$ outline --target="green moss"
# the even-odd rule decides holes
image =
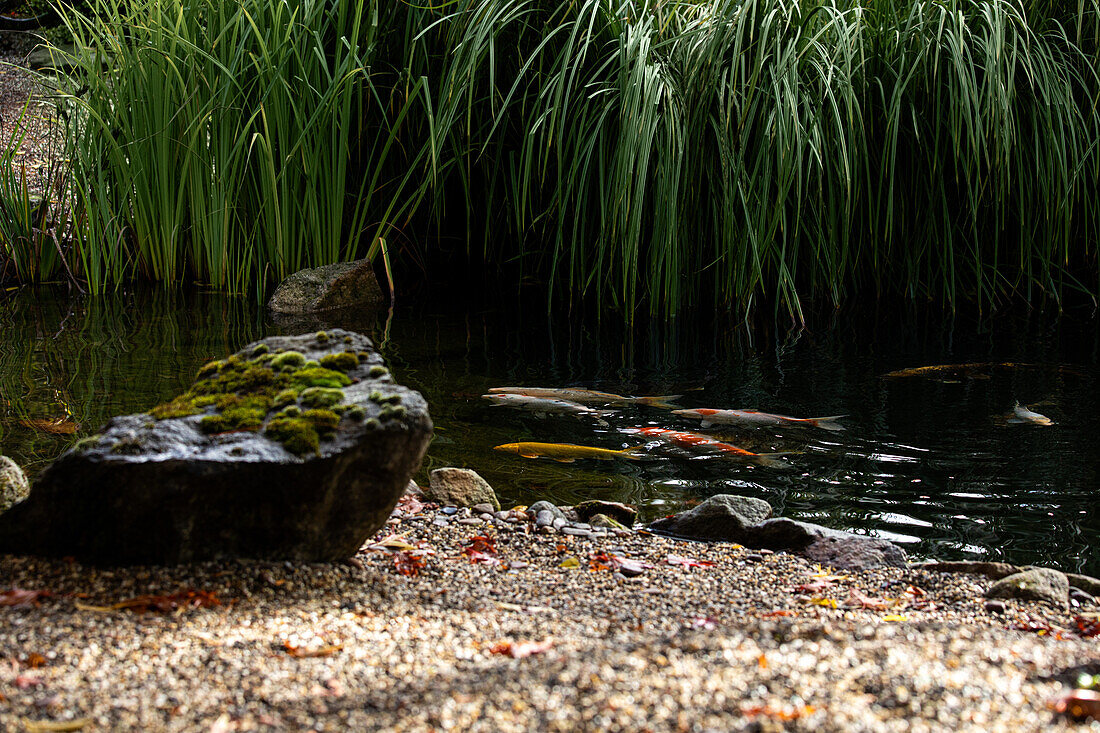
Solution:
[[[355,354],[348,352],[341,352],[339,353],[326,355],[320,359],[320,366],[333,370],[346,371],[353,369],[359,365],[359,359]]]
[[[331,410],[317,409],[309,409],[302,413],[301,418],[310,421],[319,435],[330,435],[337,427],[339,423],[339,416]]]
[[[197,414],[201,411],[193,402],[189,393],[186,393],[175,398],[171,401],[152,408],[149,412],[156,420],[184,417]]]
[[[368,398],[369,400],[376,403],[380,403],[385,399],[381,392],[377,390],[370,391]]]
[[[381,422],[376,418],[371,417],[365,421],[364,426],[369,430],[377,430],[381,428]]]
[[[225,410],[219,414],[205,416],[200,422],[200,429],[206,433],[220,433],[238,430],[258,430],[262,425],[266,410],[237,406]]]
[[[275,395],[272,405],[274,409],[278,409],[288,405],[296,403],[298,398],[298,391],[293,389],[287,389],[281,391]]]
[[[96,434],[81,439],[74,444],[72,450],[80,452],[91,449],[97,446],[100,441],[102,436],[100,434]]]
[[[291,417],[297,417],[302,414],[302,410],[296,405],[289,405],[279,413],[280,416]]]
[[[267,344],[261,343],[253,348],[252,355],[254,357],[259,357],[265,354],[269,353],[270,350]]]
[[[344,373],[318,366],[316,367],[302,368],[290,376],[291,383],[295,386],[301,388],[317,387],[332,388],[337,388],[350,385],[351,381]]]
[[[373,365],[369,371],[369,376],[372,378],[379,378],[385,376],[389,374],[388,370],[385,366],[379,365]]]
[[[200,378],[205,378],[217,373],[222,364],[218,359],[205,364],[198,370],[197,377]]]
[[[408,412],[404,406],[394,406],[387,404],[382,407],[380,412],[380,416],[382,419],[393,418],[404,418]]]
[[[324,331],[320,331],[315,334],[315,339],[320,343],[327,343],[330,339],[329,335]]]
[[[300,395],[300,399],[303,406],[311,408],[329,408],[343,401],[345,396],[342,390],[322,387],[312,387],[302,391]]]
[[[143,447],[140,441],[135,436],[131,435],[122,438],[112,444],[110,451],[112,454],[125,455],[134,455],[140,453]]]
[[[345,336],[342,341],[346,344],[352,344],[353,340],[351,336]]]
[[[303,418],[276,417],[269,422],[264,431],[265,436],[283,445],[286,450],[300,456],[310,453],[319,453],[319,435],[311,422]]]
[[[368,361],[371,355],[368,351],[359,351],[357,355],[359,356],[361,362]]]
[[[348,406],[344,415],[349,419],[359,422],[363,421],[366,417],[366,410],[361,406],[358,405]]]
[[[271,367],[275,369],[296,369],[302,367],[306,361],[305,357],[301,353],[294,351],[287,351],[276,355],[271,361]]]
[[[223,395],[212,394],[204,395],[197,396],[192,399],[192,404],[197,407],[202,408],[216,404]]]

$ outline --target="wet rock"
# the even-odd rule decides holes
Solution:
[[[837,568],[856,570],[905,566],[905,551],[888,541],[832,529],[809,523],[783,518],[767,519],[771,511],[770,505],[758,499],[728,495],[718,495],[690,510],[674,517],[656,521],[650,525],[653,529],[691,538],[736,542],[754,549],[794,552],[813,561]]]
[[[1087,605],[1089,606],[1097,604],[1097,598],[1091,594],[1070,585],[1069,592],[1069,599],[1075,602],[1079,605]]]
[[[394,383],[368,337],[338,330],[301,336],[269,338],[249,345],[227,359],[206,365],[188,392],[146,413],[116,417],[49,466],[38,479],[27,500],[0,516],[0,550],[11,553],[62,556],[109,564],[171,564],[243,557],[303,561],[338,561],[354,554],[366,539],[384,525],[425,453],[433,428],[422,396]]]
[[[476,507],[482,503],[490,505],[494,511],[500,511],[500,504],[491,486],[473,470],[460,468],[447,467],[433,470],[430,474],[430,485],[426,493],[427,498],[442,505],[449,505],[465,507]]]
[[[550,511],[546,510],[540,510],[535,517],[535,523],[537,527],[553,526],[554,516]]]
[[[771,516],[772,508],[767,502],[755,498],[721,494],[711,497],[695,507],[675,516],[663,518],[652,522],[650,528],[689,538],[737,542],[744,544],[747,528],[754,526]]]
[[[5,512],[13,506],[27,498],[30,488],[27,479],[20,467],[8,457],[0,455],[0,513]]]
[[[268,308],[276,313],[298,314],[358,307],[375,307],[383,303],[383,297],[371,264],[367,259],[350,262],[339,263],[297,272],[286,278],[277,288],[268,303]]]
[[[530,516],[536,517],[543,512],[549,512],[552,519],[559,519],[567,520],[567,517],[561,508],[550,502],[544,500],[540,500],[530,505],[526,510]]]
[[[579,520],[587,522],[595,515],[601,514],[614,520],[625,527],[632,527],[637,517],[637,508],[621,503],[598,500],[590,500],[578,504],[573,507]]]
[[[595,514],[589,518],[589,523],[593,528],[614,529],[626,529],[626,527],[620,523],[615,518],[602,514]]]
[[[485,514],[492,516],[496,510],[492,503],[478,503],[471,507],[471,511],[480,515]]]
[[[1067,573],[1066,576],[1070,585],[1083,591],[1093,596],[1100,597],[1100,579],[1084,575],[1072,573]]]
[[[986,612],[998,615],[1006,613],[1007,607],[1003,601],[997,600],[987,600],[984,605]]]
[[[590,528],[576,526],[574,525],[563,526],[560,530],[563,534],[584,537],[588,537],[592,535],[592,532]]]
[[[997,580],[1019,572],[1020,568],[1011,564],[999,562],[965,561],[939,562],[914,563],[912,567],[936,572],[973,574],[982,575],[991,579]]]
[[[1069,584],[1066,575],[1056,570],[1041,568],[1035,568],[1011,575],[996,582],[986,592],[986,598],[1011,599],[1046,602],[1063,609],[1068,604]]]

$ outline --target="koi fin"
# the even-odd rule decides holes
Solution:
[[[554,460],[561,463],[574,463],[576,458],[569,457],[555,457]]]
[[[647,453],[645,444],[642,445],[629,447],[619,451],[620,455],[624,458],[631,460],[639,460]]]
[[[532,459],[536,459],[540,457],[540,454],[531,452],[519,452],[518,455],[525,458]]]
[[[835,416],[821,417],[808,419],[808,422],[814,426],[825,430],[834,431],[843,431],[847,429],[835,421],[849,416],[845,415],[837,415]]]
[[[635,399],[636,403],[645,405],[651,407],[669,409],[673,409],[679,407],[674,402],[684,395],[661,395],[659,396],[639,397]]]

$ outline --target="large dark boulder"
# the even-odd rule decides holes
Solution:
[[[113,564],[168,564],[236,557],[328,562],[351,556],[385,522],[426,451],[433,427],[422,396],[395,383],[367,337],[338,330],[301,336],[269,338],[249,345],[226,359],[205,365],[188,392],[146,413],[115,418],[48,467],[33,485],[29,498],[0,516],[0,552],[62,556]]]
[[[650,528],[661,532],[691,539],[736,542],[750,548],[792,552],[813,561],[836,568],[863,570],[884,567],[900,567],[906,565],[906,555],[900,547],[886,540],[854,534],[788,518],[769,518],[772,507],[762,500],[732,495],[716,495],[687,511],[652,523]]]
[[[383,303],[383,296],[370,261],[364,259],[302,270],[287,277],[277,288],[267,304],[273,312],[281,314],[302,314],[367,307],[374,308]]]

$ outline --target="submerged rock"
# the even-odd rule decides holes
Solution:
[[[359,307],[374,307],[383,303],[383,296],[370,262],[364,259],[351,262],[340,263],[299,271],[286,278],[277,288],[268,302],[269,309],[276,313],[291,314],[309,313]]]
[[[632,527],[637,516],[637,511],[635,507],[623,503],[598,500],[588,500],[573,506],[579,519],[586,522],[590,521],[593,517],[601,514],[616,521],[621,526]]]
[[[76,557],[93,562],[170,564],[238,557],[330,562],[351,556],[387,519],[425,453],[433,427],[422,396],[395,383],[369,339],[356,333],[336,330],[301,336],[269,338],[249,345],[226,359],[207,364],[187,392],[147,413],[113,418],[94,436],[83,440],[44,471],[26,501],[0,516],[0,552]]]
[[[1069,582],[1065,574],[1055,570],[1044,568],[1032,568],[1006,577],[993,584],[986,592],[986,598],[1011,599],[1046,602],[1063,609],[1068,605],[1069,593]]]
[[[885,540],[827,528],[819,525],[783,518],[769,519],[772,510],[769,504],[759,499],[729,495],[715,495],[687,512],[652,522],[650,528],[687,538],[736,542],[750,548],[792,552],[831,567],[855,570],[904,566],[907,558],[901,548]]]
[[[427,499],[443,505],[466,507],[473,507],[482,503],[490,504],[496,512],[500,510],[500,503],[492,487],[478,474],[474,470],[452,467],[434,469],[430,474],[430,484],[426,494]]]
[[[29,484],[21,468],[10,458],[0,455],[0,513],[5,512],[16,504],[26,499],[29,492]]]

